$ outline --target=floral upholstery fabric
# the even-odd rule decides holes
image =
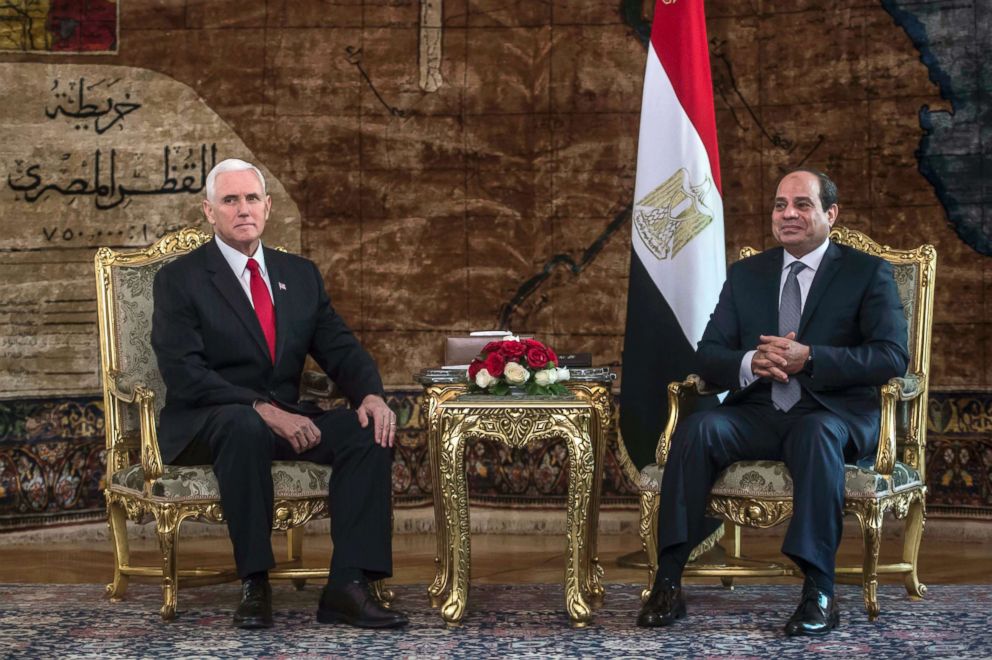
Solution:
[[[154,482],[151,495],[157,499],[172,501],[197,500],[219,500],[220,496],[216,478],[210,466],[178,466],[166,465],[161,477]],[[275,499],[303,499],[327,496],[331,467],[301,461],[275,461],[272,466]],[[112,474],[112,488],[142,493],[144,486],[144,469],[138,463]]]
[[[160,375],[150,341],[153,305],[152,287],[154,278],[160,267],[170,260],[163,260],[139,266],[119,266],[113,268],[115,296],[113,300],[115,319],[114,328],[118,365],[121,376],[118,383],[121,388],[130,391],[137,385],[142,385],[155,392],[155,408],[156,420],[165,402],[165,386]],[[137,411],[130,406],[122,406],[122,425],[124,429],[135,430],[138,425]]]
[[[919,320],[915,318],[916,306],[916,296],[919,277],[919,267],[917,263],[907,263],[903,264],[893,265],[894,278],[896,283],[900,300],[903,306],[905,316],[908,322],[908,345],[910,352],[911,364],[914,357],[912,354],[918,329],[913,322]]]
[[[779,461],[742,461],[733,464],[719,475],[711,493],[715,495],[723,496],[788,499],[792,497],[793,482],[785,464]],[[919,473],[908,465],[897,462],[891,476],[891,483],[873,470],[851,465],[845,465],[845,497],[850,498],[878,498],[922,485]],[[640,474],[639,487],[642,491],[659,492],[664,468],[655,463],[645,467]]]

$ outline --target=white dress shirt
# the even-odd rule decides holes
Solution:
[[[829,245],[829,239],[826,239],[821,245],[811,252],[805,255],[801,259],[797,259],[787,251],[783,251],[784,256],[780,280],[779,299],[781,305],[781,296],[792,263],[799,260],[807,266],[796,275],[801,295],[801,309],[804,309],[807,297],[817,270]],[[753,373],[751,367],[752,359],[757,350],[750,350],[745,355],[741,363],[739,374],[740,383],[741,387],[745,387],[757,378]]]
[[[259,271],[272,299],[272,289],[266,267],[261,241],[253,255],[249,257],[225,243],[220,237],[215,235],[216,242],[222,254],[236,276],[253,308],[253,304],[250,285],[251,272],[247,269],[247,263],[249,258],[255,259],[259,266]]]

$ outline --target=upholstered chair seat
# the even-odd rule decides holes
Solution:
[[[741,461],[733,464],[719,475],[711,491],[711,495],[724,497],[791,499],[793,490],[792,478],[783,461]],[[908,489],[921,487],[923,483],[918,470],[901,462],[896,462],[889,479],[869,467],[845,465],[845,498],[877,499]],[[642,492],[659,493],[664,467],[653,462],[640,471],[639,488]]]
[[[148,496],[153,499],[172,502],[219,500],[220,495],[216,478],[210,466],[180,466],[166,465],[159,477],[152,482]],[[275,499],[305,499],[326,497],[331,467],[303,461],[277,461],[271,465]],[[113,473],[112,482],[114,489],[120,492],[130,491],[136,496],[144,495],[145,480],[143,467],[138,463]]]

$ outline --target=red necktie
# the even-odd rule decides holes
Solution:
[[[250,289],[254,309],[267,343],[273,364],[275,363],[275,340],[276,334],[274,309],[269,291],[261,275],[258,263],[250,257],[247,262],[247,267],[250,272]]]

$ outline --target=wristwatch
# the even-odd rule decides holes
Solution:
[[[812,377],[813,365],[813,350],[811,346],[807,359],[803,365],[802,372]]]

